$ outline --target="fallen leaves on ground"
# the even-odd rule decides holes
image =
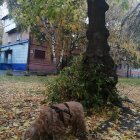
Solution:
[[[39,112],[39,108],[41,107],[41,103],[46,97],[42,94],[46,89],[46,85],[41,82],[37,82],[34,80],[31,82],[16,80],[17,81],[11,80],[1,79],[0,82],[0,140],[20,140],[25,129],[34,121],[37,116]],[[100,140],[139,140],[140,138],[140,110],[139,106],[135,106],[135,104],[127,103],[125,103],[125,106],[129,108],[131,112],[123,112],[117,108],[112,111],[112,109],[108,109],[103,111],[103,112],[98,113],[94,113],[91,117],[86,117],[86,121],[88,132],[88,134],[89,140],[95,140],[93,139]],[[133,94],[127,94],[132,96],[137,94],[139,96],[140,92],[136,92],[134,91],[139,91],[139,87],[133,91]],[[134,97],[137,103],[139,99],[135,97]],[[127,86],[123,89],[128,90]],[[125,95],[125,92],[120,93],[123,94]]]
[[[133,105],[135,104],[128,103],[124,103],[124,106],[127,107],[128,110],[124,111],[120,110],[119,112],[114,112],[116,116],[115,115],[115,119],[113,116],[114,116],[112,113],[112,118],[110,118],[105,121],[105,120],[101,123],[92,129],[94,130],[90,130],[91,134],[90,136],[91,140],[93,139],[100,140],[140,140],[140,107]],[[101,122],[98,120],[104,117],[101,116],[100,115],[97,121],[97,122]],[[91,118],[89,118],[90,120],[92,122]],[[92,128],[91,126],[88,127]]]
[[[34,82],[28,82],[14,81],[10,81],[4,80],[0,82],[0,139],[3,140],[20,140],[21,136],[24,131],[31,123],[36,117],[38,113],[40,105],[40,102],[46,97],[42,94],[39,94],[43,92],[44,92],[46,88],[44,84],[33,81]]]

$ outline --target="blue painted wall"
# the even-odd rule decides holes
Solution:
[[[7,64],[1,63],[0,66],[0,70],[5,70],[12,69],[12,65],[11,64]]]
[[[1,63],[0,66],[0,70],[6,70],[10,69],[15,70],[21,70],[26,71],[27,69],[27,64],[11,64]]]
[[[0,47],[1,48],[0,63],[0,69],[3,70],[11,69],[16,70],[23,70],[23,71],[27,70],[27,64],[28,54],[29,42],[28,40],[24,40],[26,41],[19,42],[12,44],[10,44],[3,46]],[[4,54],[6,50],[12,50],[12,52],[11,59],[7,61],[5,60],[4,55]]]

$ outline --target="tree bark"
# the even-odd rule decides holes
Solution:
[[[94,66],[100,65],[101,67],[102,68],[98,69],[97,76],[95,77],[102,76],[103,78],[104,79],[108,79],[102,81],[101,89],[99,92],[99,93],[104,99],[106,103],[111,93],[113,93],[117,83],[117,77],[115,64],[109,53],[110,49],[107,40],[109,36],[109,32],[106,27],[105,16],[106,11],[110,8],[109,7],[105,0],[87,0],[88,6],[88,10],[89,24],[88,28],[87,33],[88,44],[86,52],[84,54],[83,63],[85,71],[93,72],[92,71],[91,69],[94,69]],[[91,85],[92,86],[89,92],[93,95],[97,94],[96,85],[98,85],[97,81],[93,81]],[[88,79],[88,81],[92,81],[91,76]],[[105,81],[112,81],[110,82],[106,82],[105,84]]]
[[[49,33],[51,37],[51,49],[52,53],[51,51],[52,55],[52,60],[55,65],[57,60],[56,57],[56,50],[55,52],[56,47],[56,43],[55,34],[55,30],[52,24],[50,22],[49,25],[50,26],[48,29],[48,22],[46,22],[46,20],[42,17],[41,19],[43,23],[46,30],[46,33]]]

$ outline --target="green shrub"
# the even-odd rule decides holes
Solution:
[[[30,76],[30,72],[29,71],[25,71],[24,74],[24,76]]]
[[[13,76],[13,73],[11,69],[9,69],[6,71],[6,75],[11,76]]]
[[[105,68],[104,67],[103,65],[98,65],[98,64],[90,66],[83,65],[82,56],[79,57],[77,57],[72,61],[72,65],[69,67],[67,67],[61,71],[59,75],[54,80],[49,83],[48,89],[49,97],[48,99],[52,101],[53,102],[60,102],[67,101],[71,100],[80,101],[85,107],[90,108],[96,105],[97,106],[105,104],[109,102],[116,101],[114,102],[118,101],[118,97],[116,88],[115,87],[114,79],[110,78],[104,73],[102,73],[101,69]]]

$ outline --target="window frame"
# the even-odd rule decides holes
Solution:
[[[46,57],[46,51],[45,50],[41,50],[35,49],[34,52],[34,58],[37,59],[45,59]]]

